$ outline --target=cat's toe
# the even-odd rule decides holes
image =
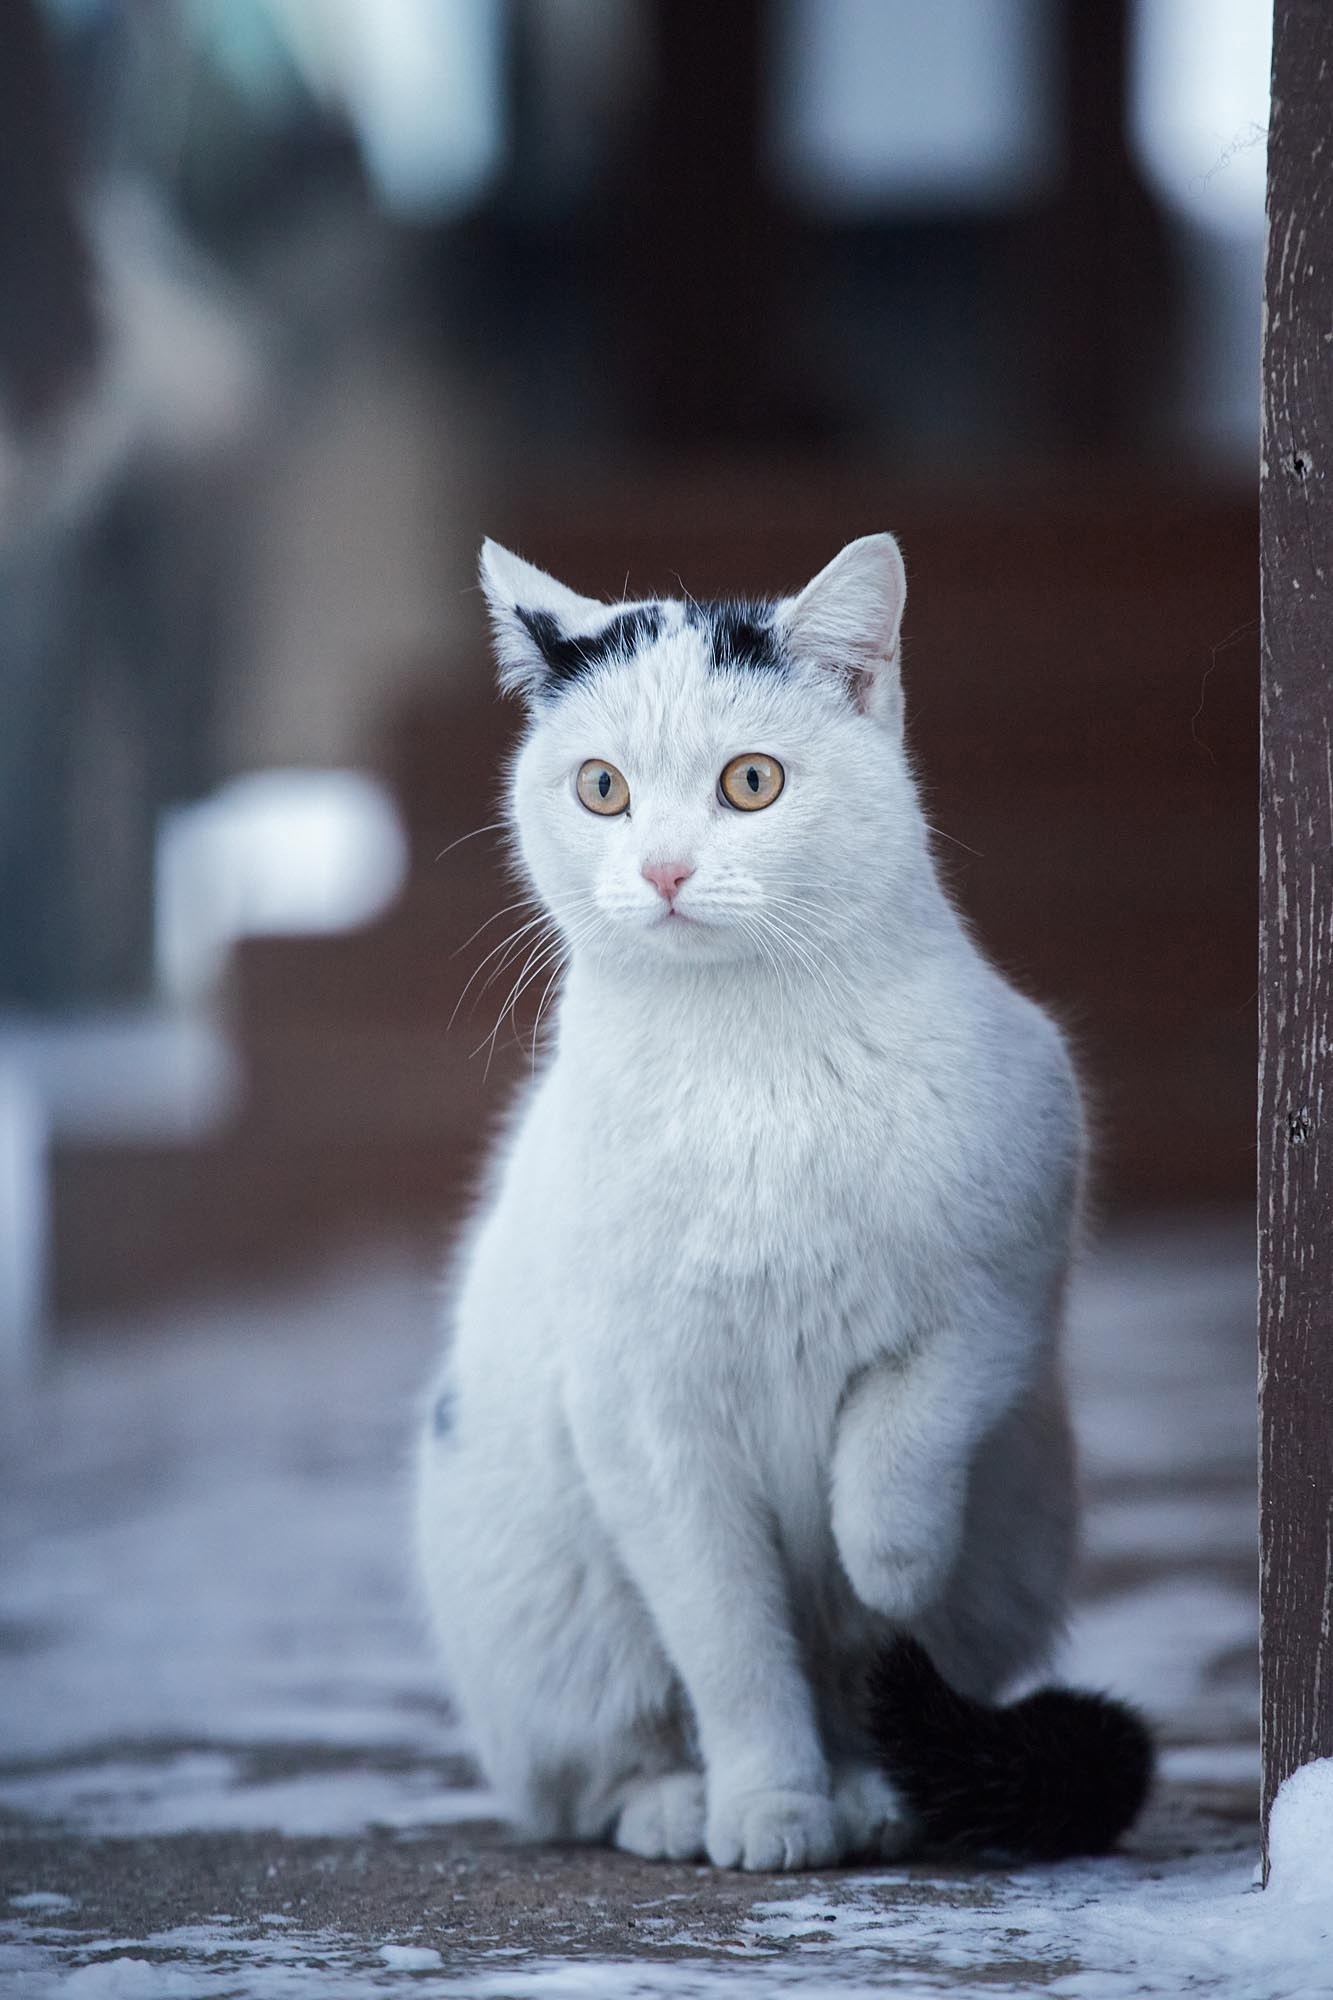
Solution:
[[[680,1771],[640,1781],[632,1787],[619,1816],[613,1837],[615,1846],[646,1859],[699,1860],[704,1856],[705,1790],[701,1773]]]
[[[841,1853],[845,1859],[888,1861],[898,1859],[916,1843],[917,1829],[901,1797],[888,1778],[872,1764],[849,1766],[835,1776],[833,1802]]]
[[[824,1867],[837,1861],[839,1850],[838,1832],[831,1800],[819,1794],[781,1790],[754,1792],[716,1806],[709,1818],[707,1852],[715,1865],[759,1872],[782,1871]]]

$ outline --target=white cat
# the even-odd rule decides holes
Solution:
[[[967,1728],[996,1725],[984,1702],[1041,1659],[1061,1625],[1075,1533],[1072,1459],[1060,1370],[1060,1322],[1084,1160],[1078,1088],[1056,1027],[982,958],[938,884],[904,746],[898,665],[905,578],[896,541],[885,533],[853,542],[796,597],[766,604],[590,601],[489,541],[481,562],[505,688],[524,696],[530,721],[511,774],[508,805],[523,865],[569,956],[547,1060],[511,1127],[460,1262],[448,1344],[419,1455],[419,1555],[450,1689],[516,1822],[537,1836],[611,1841],[636,1853],[771,1870],[893,1854],[924,1833],[1054,1852],[1113,1839],[1143,1793],[1105,1808],[1114,1824],[1025,1837],[1026,1793],[997,1815],[970,1796],[953,1821],[929,1766],[941,1728],[965,1766]],[[1112,1743],[1103,1765],[1147,1764],[1135,1718],[1089,1698],[1054,1694],[1059,1713],[1028,1732],[1101,1796],[1113,1786],[1074,1711],[1081,1700]]]

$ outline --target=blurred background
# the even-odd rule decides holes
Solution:
[[[1199,1879],[1249,1885],[1258,1782],[1253,1243],[1259,352],[1270,0],[0,0],[0,1911],[0,1951],[26,1925],[21,1991],[71,1967],[146,1992],[190,1950],[201,1979],[257,1992],[254,1954],[321,1998],[385,1937],[478,1954],[605,1948],[607,1907],[637,1951],[661,1882],[556,1855],[512,1870],[425,1643],[410,1580],[406,1437],[439,1340],[439,1276],[486,1139],[531,1060],[542,978],[520,994],[496,796],[518,715],[496,699],[473,563],[488,532],[590,594],[794,590],[855,535],[891,527],[906,548],[908,723],[942,870],[989,952],[1064,1021],[1080,1051],[1098,1134],[1095,1238],[1073,1294],[1068,1358],[1089,1505],[1065,1675],[1140,1702],[1164,1745],[1157,1803],[1096,1894],[1185,1858]],[[1023,1906],[1001,1939],[1031,1977]]]
[[[494,821],[499,768],[517,719],[494,702],[473,563],[489,532],[590,594],[791,590],[855,535],[890,526],[907,552],[909,717],[942,867],[990,952],[1070,1026],[1097,1105],[1103,1214],[1237,1209],[1252,1191],[1258,374],[1269,9],[1263,0],[432,0],[4,0],[0,25],[0,1346],[11,1359],[86,1319],[246,1288],[351,1248],[404,1243],[436,1263],[508,1084],[528,1064],[539,981],[492,1035],[508,988],[494,915],[512,899]]]

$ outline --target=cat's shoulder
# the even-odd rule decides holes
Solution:
[[[1074,1072],[1066,1034],[1050,1009],[1027,994],[966,938],[959,937],[945,950],[923,956],[911,977],[886,994],[886,1007],[938,1062],[965,1070],[975,1066],[1000,1079],[1007,1076],[1020,1084],[1036,1073],[1073,1087]]]
[[[1077,1068],[1066,1035],[1050,1011],[1020,990],[978,953],[970,951],[941,966],[924,967],[908,993],[893,995],[890,1017],[901,1071],[917,1119],[931,1136],[924,1150],[947,1184],[1032,1183],[1033,1188],[1068,1184],[1076,1171],[1084,1141],[1084,1120]]]

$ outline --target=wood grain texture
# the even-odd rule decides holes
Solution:
[[[1270,127],[1261,489],[1262,604],[1259,1219],[1264,1830],[1275,1791],[1292,1769],[1333,1751],[1333,1082],[1329,1062],[1333,1031],[1333,13],[1324,0],[1277,0]]]

